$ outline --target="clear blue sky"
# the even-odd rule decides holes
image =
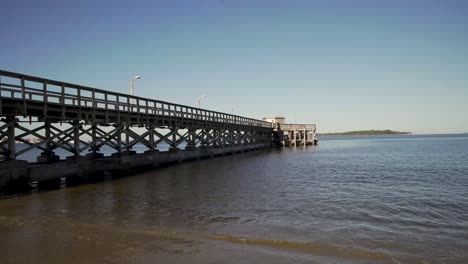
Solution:
[[[59,1],[2,1],[0,8],[0,69],[13,71],[128,93],[130,79],[135,73],[143,76],[136,84],[136,95],[193,105],[197,97],[205,93],[208,97],[203,104],[206,108],[228,112],[236,105],[235,113],[255,117],[278,115],[286,116],[288,122],[316,122],[321,132],[367,129],[389,129],[411,131],[418,133],[445,133],[468,132],[468,1],[357,1],[249,1],[229,0],[183,1]]]

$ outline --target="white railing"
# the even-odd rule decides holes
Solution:
[[[316,129],[316,125],[314,124],[283,124],[279,127],[283,130],[314,130]]]

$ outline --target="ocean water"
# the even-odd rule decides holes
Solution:
[[[67,230],[82,226],[94,225],[103,228],[110,227],[121,230],[143,230],[174,238],[217,240],[245,243],[245,247],[256,246],[272,247],[274,252],[300,253],[303,258],[318,256],[339,257],[340,261],[330,263],[381,263],[468,263],[468,135],[424,135],[420,136],[321,137],[318,146],[301,147],[266,150],[179,164],[142,173],[138,175],[87,185],[47,192],[35,192],[22,196],[0,200],[0,233],[4,241],[13,241],[0,248],[0,253],[7,258],[17,250],[38,247],[45,251],[49,248],[39,242],[57,243],[69,251],[77,241]],[[58,243],[56,230],[36,228],[30,234],[21,228],[35,226],[33,219],[42,219],[47,226],[61,225],[63,229]],[[17,219],[22,225],[15,226],[13,219]],[[150,254],[150,249],[137,254]]]

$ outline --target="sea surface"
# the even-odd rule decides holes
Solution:
[[[296,147],[258,151],[223,157],[178,164],[108,181],[51,191],[32,193],[0,199],[0,258],[7,263],[18,259],[27,262],[31,256],[39,262],[78,260],[89,262],[141,262],[152,263],[161,256],[183,256],[198,263],[249,262],[270,262],[268,256],[280,263],[298,262],[337,263],[468,263],[468,135],[405,135],[401,136],[343,137],[321,137],[318,146]],[[232,248],[216,250],[220,243],[240,245]],[[173,246],[164,246],[154,241],[167,240]],[[252,253],[253,247],[264,253]],[[176,250],[171,243],[179,243]]]

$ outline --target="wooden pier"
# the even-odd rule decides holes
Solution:
[[[278,126],[285,131],[286,126],[260,120],[125,94],[17,73],[0,70],[0,189],[16,182],[38,182],[38,186],[51,187],[60,186],[61,178],[66,178],[67,184],[73,184],[84,178],[89,179],[107,172],[124,172],[136,167],[151,167],[187,160],[218,156],[266,148],[286,142],[282,136],[278,138]],[[294,146],[299,142],[306,144],[311,139],[300,131],[311,131],[306,129],[294,132]],[[29,162],[17,158],[27,153],[40,150],[35,162]],[[109,157],[100,151],[104,146],[115,151]],[[144,146],[147,151],[137,154],[133,148],[137,145]],[[60,159],[56,152],[58,149],[69,154],[66,159]],[[157,147],[162,144],[170,145],[169,151],[162,151]],[[17,142],[25,146],[17,150]]]

